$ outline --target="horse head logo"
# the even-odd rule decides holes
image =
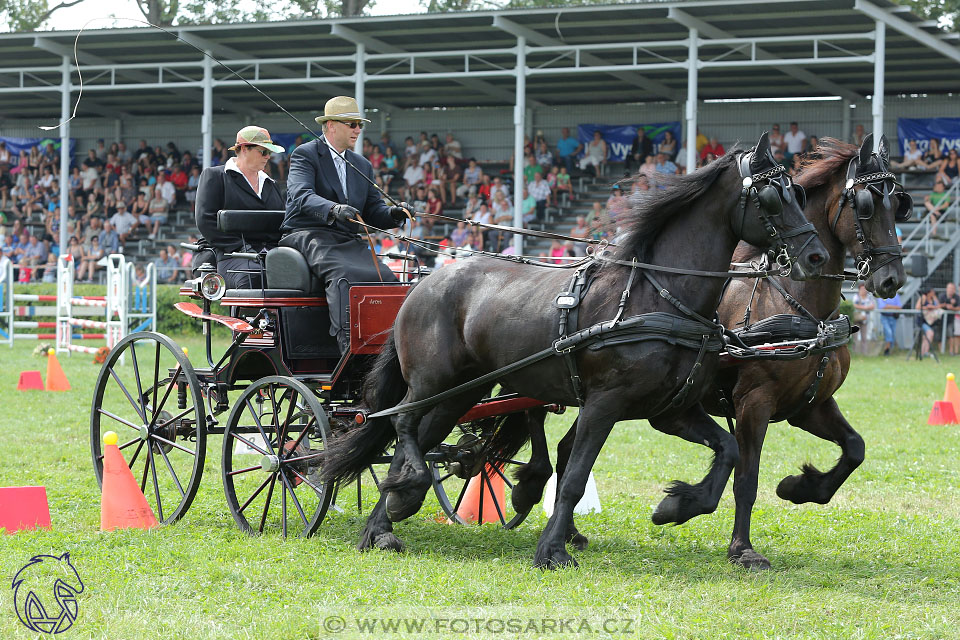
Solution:
[[[45,555],[35,556],[23,567],[15,575],[11,586],[14,590],[14,604],[19,619],[23,625],[35,632],[46,634],[58,634],[70,628],[75,622],[78,612],[77,596],[84,590],[84,585],[70,559],[69,552],[59,556]]]

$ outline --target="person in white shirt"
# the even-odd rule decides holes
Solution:
[[[109,220],[114,227],[122,243],[125,243],[128,235],[136,228],[139,223],[136,217],[126,210],[125,206],[120,207],[118,202],[118,210]]]
[[[173,183],[167,180],[165,175],[162,172],[158,174],[157,179],[156,192],[167,202],[170,207],[174,206],[176,198],[176,189]]]
[[[785,153],[785,158],[788,162],[792,162],[793,155],[802,154],[806,149],[806,135],[803,131],[799,130],[797,122],[790,122],[790,129],[783,137],[786,148]]]

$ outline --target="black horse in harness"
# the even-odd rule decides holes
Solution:
[[[663,519],[680,522],[714,509],[738,456],[735,439],[716,424],[698,404],[704,381],[712,377],[723,342],[723,328],[713,320],[730,259],[740,238],[774,250],[798,278],[816,276],[828,256],[797,201],[801,193],[773,160],[765,133],[755,151],[729,155],[696,172],[673,179],[671,185],[636,203],[618,222],[624,226],[615,246],[578,266],[592,265],[590,283],[571,293],[571,270],[477,257],[447,266],[421,281],[409,294],[397,317],[392,336],[367,379],[364,397],[375,414],[363,425],[341,433],[330,441],[321,461],[324,480],[352,480],[396,438],[398,442],[387,478],[381,484],[381,498],[368,519],[358,547],[402,548],[391,525],[417,512],[432,482],[422,455],[449,435],[458,418],[497,383],[543,402],[582,405],[572,460],[559,488],[556,511],[541,538],[535,557],[536,566],[553,567],[574,563],[565,548],[565,529],[600,449],[616,421],[647,417],[656,429],[709,447],[717,454],[708,476],[698,485],[677,484],[657,510]],[[557,308],[578,307],[576,328],[570,322],[558,335]],[[535,501],[516,509],[531,509]]]

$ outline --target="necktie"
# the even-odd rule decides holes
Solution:
[[[344,195],[348,197],[346,182],[346,168],[344,159],[338,154],[334,154],[334,160],[340,182]]]

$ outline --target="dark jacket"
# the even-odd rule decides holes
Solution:
[[[287,184],[286,216],[281,230],[285,233],[301,230],[328,230],[339,235],[353,235],[361,231],[360,226],[353,223],[328,225],[330,211],[334,204],[348,204],[356,208],[365,222],[382,229],[389,229],[397,226],[389,214],[390,208],[382,199],[381,193],[348,165],[346,169],[346,179],[348,194],[344,194],[330,150],[324,139],[320,138],[299,146],[291,155]],[[348,149],[344,154],[348,161],[373,181],[374,177],[372,166],[365,158]]]
[[[198,184],[196,202],[196,223],[201,234],[216,248],[226,252],[241,250],[243,242],[239,234],[225,233],[217,228],[217,212],[221,210],[283,210],[283,199],[274,180],[266,180],[259,198],[242,174],[235,171],[228,171],[222,165],[205,169],[202,173]],[[262,243],[275,245],[279,239],[279,232],[265,234],[244,234],[247,242],[254,244]]]

